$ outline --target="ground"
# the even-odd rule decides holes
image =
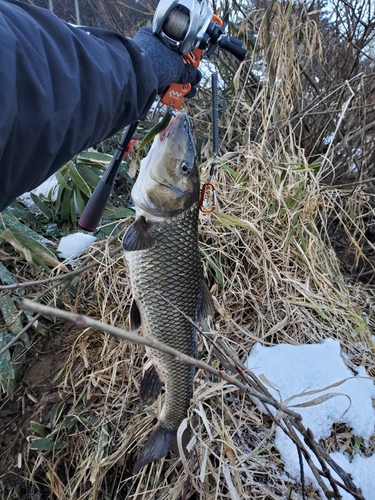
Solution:
[[[36,453],[28,450],[27,438],[30,434],[30,422],[39,412],[40,406],[43,401],[43,413],[46,414],[61,398],[57,392],[53,392],[53,379],[65,362],[67,353],[64,349],[64,338],[62,333],[57,334],[50,329],[44,338],[36,335],[36,341],[29,350],[22,374],[19,380],[19,386],[12,401],[4,395],[0,400],[0,498],[18,498],[26,500],[32,500],[41,499],[39,487],[34,491],[33,485],[25,481],[22,473],[25,465],[21,461],[28,456],[29,462],[26,468],[32,468],[35,461]],[[50,498],[47,490],[44,498]]]

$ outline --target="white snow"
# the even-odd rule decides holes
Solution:
[[[86,249],[91,243],[95,242],[97,238],[93,236],[80,232],[70,234],[64,237],[62,237],[58,246],[57,250],[59,253],[61,258],[66,259],[70,258],[80,253]]]
[[[58,183],[57,179],[55,175],[53,175],[50,177],[40,185],[38,186],[34,189],[32,191],[35,195],[39,195],[41,194],[47,197],[50,191],[54,189],[58,184]]]
[[[375,500],[375,481],[374,477],[375,465],[375,455],[368,458],[356,454],[351,462],[342,453],[337,452],[329,454],[333,459],[346,473],[350,474],[356,486],[361,488],[363,497],[367,500]],[[342,494],[343,500],[353,500],[353,496],[341,489],[340,492]],[[343,481],[333,472],[334,477],[341,482]]]
[[[54,174],[50,177],[40,185],[35,188],[31,192],[37,196],[41,194],[48,197],[51,190],[54,190],[58,183],[56,176]],[[35,207],[35,205],[30,197],[30,193],[28,191],[19,197],[25,204],[28,208]],[[56,194],[52,194],[52,200],[56,200]]]
[[[366,442],[375,431],[375,411],[372,405],[372,400],[375,396],[375,385],[362,366],[358,367],[358,373],[354,374],[345,364],[340,352],[340,343],[329,338],[321,344],[295,346],[283,344],[270,347],[265,347],[258,343],[253,348],[248,358],[247,367],[265,382],[269,390],[276,399],[302,415],[304,426],[310,428],[317,440],[329,437],[333,423],[345,423],[351,430],[353,435],[362,437]],[[375,499],[375,456],[368,458],[356,454],[351,464],[342,453],[337,452],[331,455],[347,473],[351,473],[355,484],[362,489],[366,500]],[[287,471],[291,477],[300,480],[300,470],[296,446],[278,426],[275,437],[275,444],[279,450]],[[296,405],[319,398],[328,394],[334,397],[307,407],[296,407]],[[318,488],[315,480],[306,462],[304,462],[305,479]],[[341,490],[344,500],[353,498]],[[366,496],[365,491],[372,492]]]

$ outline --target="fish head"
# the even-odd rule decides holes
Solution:
[[[148,154],[142,161],[138,177],[132,191],[132,196],[135,206],[152,215],[162,217],[170,217],[178,214],[188,209],[198,201],[200,188],[199,171],[195,161],[195,149],[188,117],[185,113],[178,113],[172,119],[167,128],[156,136]]]

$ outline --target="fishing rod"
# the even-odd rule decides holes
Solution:
[[[234,55],[239,60],[244,60],[247,54],[247,50],[243,48],[243,42],[229,35],[226,31],[229,19],[229,12],[225,15],[223,20],[210,10],[206,0],[160,0],[154,15],[152,29],[154,34],[169,48],[181,54],[185,63],[199,67],[203,54],[209,58],[218,46]],[[103,214],[124,156],[128,154],[132,137],[138,125],[138,121],[126,127],[112,159],[81,215],[78,225],[86,231],[93,232],[96,228]],[[184,84],[172,83],[161,95],[161,102],[172,109],[181,109],[184,97],[191,91],[191,84]]]

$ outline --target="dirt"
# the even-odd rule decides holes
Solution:
[[[42,411],[49,411],[54,405],[59,394],[53,389],[52,379],[64,364],[66,360],[66,355],[63,351],[62,346],[63,340],[62,335],[54,336],[51,335],[39,338],[29,351],[23,372],[19,378],[19,384],[12,401],[4,393],[0,398],[0,499],[12,499],[32,500],[50,498],[47,491],[43,491],[34,484],[30,484],[25,478],[29,476],[30,469],[34,462],[34,452],[29,450],[27,437],[32,434],[30,430],[30,421],[36,419],[40,403],[44,402]]]

